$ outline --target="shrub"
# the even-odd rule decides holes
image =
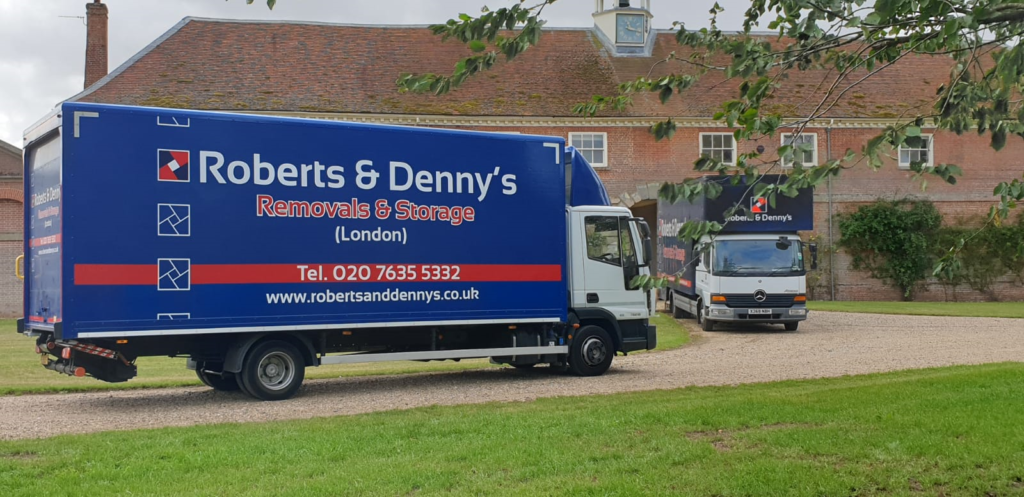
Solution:
[[[841,235],[837,245],[852,255],[852,268],[869,270],[872,277],[885,281],[901,290],[905,300],[912,300],[914,290],[931,272],[935,260],[933,242],[942,222],[942,216],[932,203],[924,201],[898,200],[892,201],[881,200],[859,208],[854,212],[837,215]]]
[[[856,211],[837,215],[841,236],[837,245],[852,255],[852,268],[868,270],[872,276],[894,286],[902,291],[904,299],[912,300],[914,290],[932,273],[937,261],[964,240],[963,246],[951,262],[943,264],[941,271],[934,272],[938,282],[955,290],[960,286],[965,285],[998,301],[998,296],[992,290],[995,282],[1008,274],[1024,285],[1024,215],[1019,216],[1015,223],[997,225],[982,219],[958,222],[955,226],[943,226],[943,217],[930,201],[905,200],[882,200],[860,207]]]

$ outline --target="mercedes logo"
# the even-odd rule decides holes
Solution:
[[[756,290],[753,295],[754,295],[754,300],[760,303],[764,302],[767,298],[767,293],[763,290]]]

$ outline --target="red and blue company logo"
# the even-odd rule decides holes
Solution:
[[[751,197],[751,212],[755,214],[764,214],[768,212],[768,205],[767,198],[763,197]]]
[[[158,181],[185,182],[189,182],[189,168],[190,156],[189,151],[170,150],[158,149]]]

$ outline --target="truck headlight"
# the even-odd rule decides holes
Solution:
[[[728,316],[733,314],[733,310],[728,308],[711,308],[711,315],[722,316]]]
[[[806,315],[806,309],[790,309],[789,314],[792,315],[797,316],[801,316]]]

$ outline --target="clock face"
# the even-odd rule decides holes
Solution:
[[[645,17],[641,14],[618,14],[616,18],[617,29],[616,30],[617,43],[644,43],[644,31]]]

